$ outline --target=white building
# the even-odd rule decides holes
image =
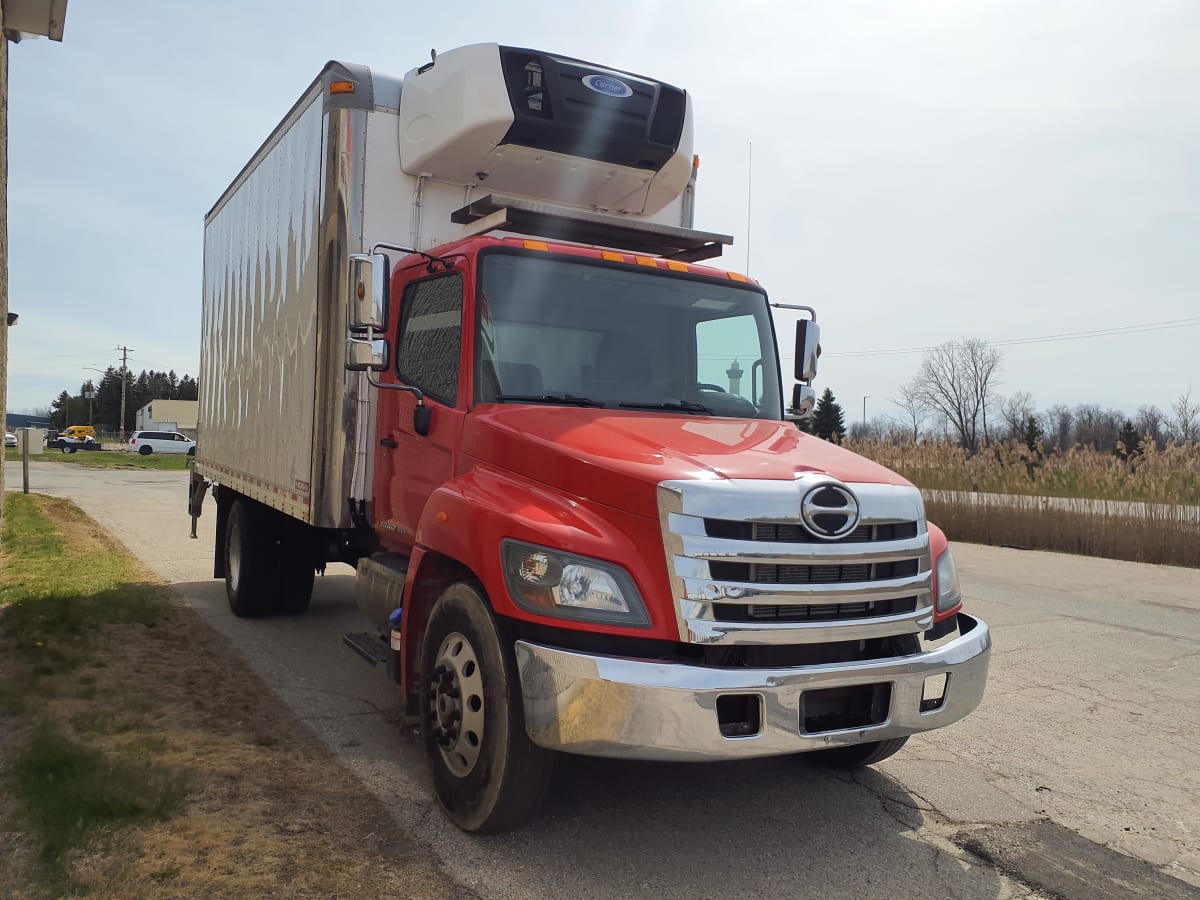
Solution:
[[[151,430],[180,431],[193,438],[196,436],[198,413],[198,400],[179,400],[157,399],[151,401],[136,412],[135,430]]]

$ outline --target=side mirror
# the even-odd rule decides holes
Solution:
[[[815,320],[801,319],[797,323],[795,354],[795,380],[803,382],[810,382],[817,376],[817,362],[820,351],[820,329]]]
[[[413,418],[413,427],[416,434],[423,436],[428,436],[431,425],[431,408],[422,404],[418,404],[414,409]]]
[[[349,257],[348,326],[351,331],[366,331],[381,332],[385,330],[387,317],[389,280],[391,271],[390,262],[386,254],[353,254]]]
[[[354,338],[349,338],[346,345],[345,368],[350,371],[385,371],[388,367],[388,346],[386,341],[379,339],[371,341]]]
[[[796,384],[793,389],[792,403],[787,415],[788,419],[809,419],[813,414],[816,403],[816,391],[808,385]]]

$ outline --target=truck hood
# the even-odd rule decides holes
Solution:
[[[699,417],[679,414],[561,407],[488,404],[476,408],[466,419],[462,450],[469,456],[577,496],[640,515],[658,518],[656,485],[662,481],[689,479],[743,479],[792,480],[808,472],[826,473],[847,482],[909,484],[903,478],[881,466],[824,440],[802,433],[791,423],[764,420]]]

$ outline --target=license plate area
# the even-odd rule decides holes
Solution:
[[[801,694],[799,724],[801,733],[814,734],[881,725],[888,719],[893,685],[889,682],[805,691]]]

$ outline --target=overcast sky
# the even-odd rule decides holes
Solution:
[[[775,300],[816,305],[825,347],[817,388],[832,387],[852,419],[882,413],[920,363],[920,353],[853,355],[865,351],[917,348],[967,336],[1002,341],[1172,321],[1172,326],[1110,337],[1005,345],[1001,392],[1030,391],[1038,404],[1093,402],[1132,411],[1142,402],[1165,406],[1190,386],[1200,395],[1200,9],[1194,0],[991,0],[778,2],[435,3],[283,2],[70,2],[63,44],[32,40],[11,47],[9,146],[10,304],[22,318],[10,335],[9,411],[40,407],[119,359],[118,344],[132,348],[130,367],[198,372],[203,215],[328,58],[336,58],[399,74],[428,60],[429,51],[489,40],[569,55],[662,79],[692,92],[696,111],[696,149],[702,157],[696,227],[737,235],[723,263],[753,274]],[[748,219],[748,146],[753,142],[753,166]]]

